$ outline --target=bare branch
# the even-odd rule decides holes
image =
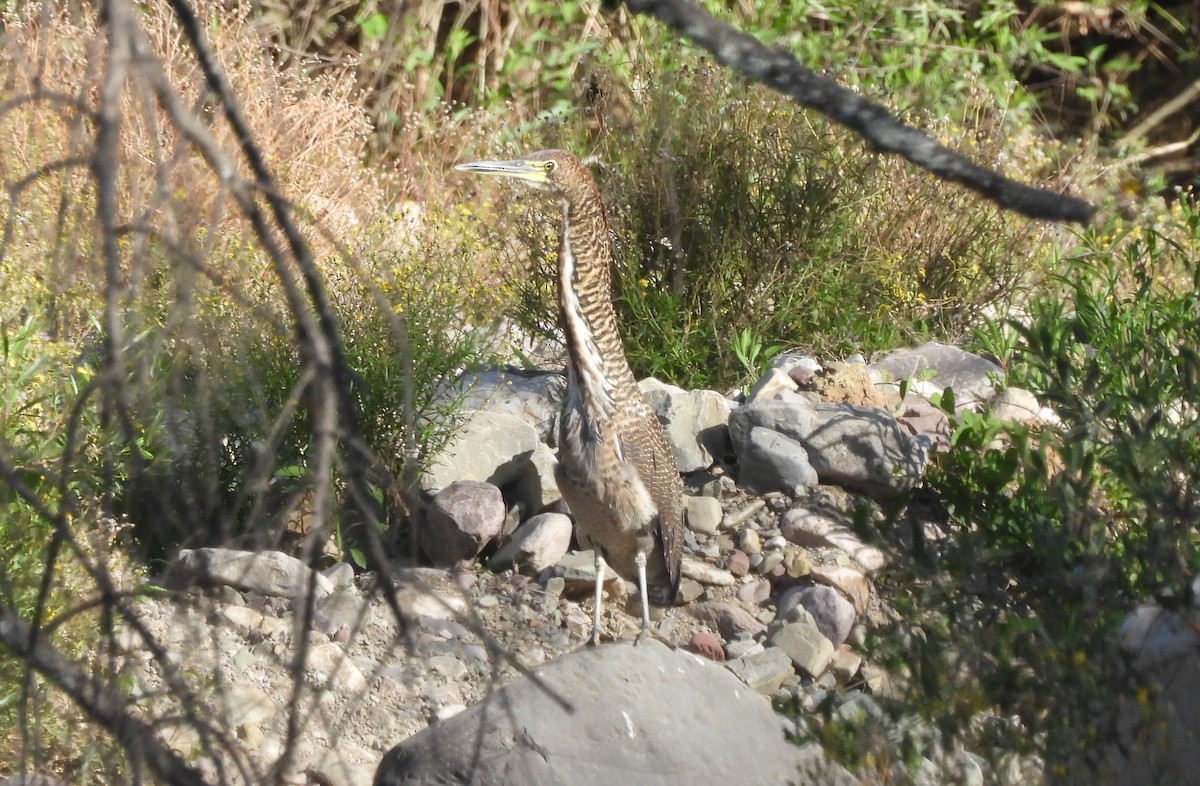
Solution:
[[[720,62],[847,127],[861,135],[874,150],[899,155],[943,179],[956,182],[974,190],[1003,207],[1036,219],[1086,223],[1095,211],[1094,206],[1077,198],[1014,182],[947,149],[924,134],[899,122],[884,107],[856,95],[831,79],[821,76],[800,64],[792,55],[780,49],[771,49],[727,23],[718,20],[688,0],[627,0],[626,4],[633,12],[650,15],[711,53]]]
[[[126,698],[95,681],[43,640],[37,640],[29,625],[8,608],[0,607],[0,643],[64,692],[96,722],[113,734],[133,760],[143,761],[163,782],[181,786],[209,786],[201,775],[162,743],[151,726],[131,713]]]

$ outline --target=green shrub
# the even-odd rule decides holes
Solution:
[[[665,64],[687,60],[677,47],[638,67],[642,87],[624,103],[629,114],[598,132],[586,117],[513,135],[501,157],[552,145],[596,153],[595,171],[613,221],[614,293],[627,353],[637,374],[660,376],[682,385],[727,385],[747,372],[735,348],[746,330],[768,345],[792,346],[832,355],[872,351],[928,335],[961,336],[984,309],[1001,308],[1046,275],[1049,232],[893,160],[869,154],[854,137],[796,109],[791,103],[702,62],[666,68]],[[499,203],[485,221],[505,243],[517,236],[524,250],[509,266],[519,298],[521,322],[535,331],[553,325],[557,216],[533,196]],[[1034,181],[1049,174],[1053,161],[1035,152],[1034,144],[984,103],[964,112],[963,120],[931,121],[931,133],[946,137],[966,134],[976,158],[988,162],[1004,159]]]
[[[953,450],[939,457],[927,481],[945,510],[949,539],[926,546],[924,558],[890,578],[906,626],[915,631],[902,651],[881,643],[880,657],[908,676],[909,698],[960,733],[968,734],[972,714],[993,707],[1016,718],[1008,736],[1059,763],[1108,738],[1114,695],[1144,697],[1112,646],[1116,626],[1132,606],[1151,597],[1182,598],[1200,569],[1200,512],[1195,491],[1200,480],[1200,417],[1192,403],[1200,396],[1200,295],[1200,219],[1191,194],[1185,195],[1153,226],[1121,224],[1089,233],[1059,263],[1055,285],[1030,299],[1027,318],[987,332],[991,350],[1005,350],[1009,384],[1029,388],[1062,419],[1057,426],[1024,427],[997,421],[992,416],[963,413],[956,417]]]

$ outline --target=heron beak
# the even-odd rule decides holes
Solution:
[[[540,162],[518,159],[506,161],[482,161],[462,163],[455,166],[455,170],[484,174],[498,175],[518,179],[536,185],[545,185],[548,181],[545,166]]]

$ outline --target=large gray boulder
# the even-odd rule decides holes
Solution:
[[[895,350],[872,363],[871,368],[884,373],[895,380],[913,379],[927,383],[934,389],[953,388],[957,409],[972,408],[977,409],[988,402],[995,394],[994,380],[1004,376],[1004,370],[998,364],[953,346],[930,341],[916,348]]]
[[[521,477],[526,471],[535,450],[541,443],[537,429],[522,417],[510,413],[479,410],[469,414],[448,443],[432,456],[420,480],[421,490],[434,495],[458,480],[486,481],[498,486],[505,486]]]
[[[760,428],[778,432],[803,448],[821,483],[855,489],[879,499],[892,498],[912,488],[923,472],[927,456],[927,451],[905,434],[891,415],[883,410],[855,405],[812,402],[799,395],[786,393],[775,399],[754,401],[732,412],[729,426],[735,447],[763,445],[754,430]]]
[[[641,381],[639,387],[648,404],[662,423],[680,472],[687,474],[708,468],[715,462],[722,461],[730,450],[729,436],[727,427],[732,403],[719,393],[711,390],[685,390],[650,377]]]
[[[483,411],[488,413],[513,415],[533,426],[540,440],[551,444],[555,442],[557,420],[565,394],[566,378],[561,372],[524,371],[508,368],[489,368],[466,373],[447,391],[440,396],[438,402],[455,407],[464,412]]]
[[[802,489],[818,484],[818,475],[809,459],[808,453],[800,442],[770,428],[752,426],[733,430],[732,434],[739,467],[738,479],[741,486],[751,492],[762,494],[781,491],[793,496],[799,496]]]
[[[385,756],[375,775],[374,786],[426,786],[470,783],[479,786],[606,786],[629,783],[644,786],[727,786],[731,784],[814,784],[848,786],[857,782],[841,767],[827,760],[818,746],[797,747],[785,741],[782,723],[768,703],[722,666],[686,652],[672,650],[654,639],[639,644],[617,643],[568,654],[535,671],[535,679],[521,678],[473,707],[404,741]]]

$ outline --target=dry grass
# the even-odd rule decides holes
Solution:
[[[389,214],[387,173],[371,172],[361,162],[372,131],[350,70],[327,71],[313,78],[300,69],[279,70],[250,22],[248,4],[225,10],[219,2],[198,4],[217,58],[224,68],[268,164],[299,208],[335,237],[348,238]],[[7,16],[0,65],[7,74],[6,91],[10,97],[28,93],[35,84],[45,94],[70,95],[77,109],[49,100],[29,102],[9,111],[0,124],[0,173],[8,184],[54,162],[78,155],[93,129],[77,110],[94,111],[103,34],[89,10],[49,11],[35,4]],[[123,106],[119,195],[125,222],[149,223],[171,240],[187,244],[202,236],[211,245],[203,251],[230,251],[229,240],[242,234],[241,220],[230,203],[227,187],[193,147],[186,146],[156,105],[143,79],[130,78]],[[229,126],[207,105],[202,78],[165,2],[154,0],[144,6],[142,18],[152,49],[168,79],[207,121],[214,140],[238,162],[236,176],[250,177]],[[52,258],[53,233],[37,234],[55,223],[35,219],[58,212],[65,201],[76,221],[88,221],[93,211],[83,163],[41,177],[6,207],[30,218],[9,253],[28,251],[29,263]],[[66,271],[68,280],[84,276],[91,255],[83,248]],[[317,241],[318,256],[333,250]]]

